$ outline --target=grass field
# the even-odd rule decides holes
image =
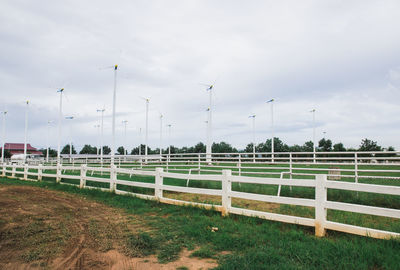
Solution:
[[[145,252],[157,254],[159,261],[165,262],[177,259],[180,251],[184,248],[195,251],[192,256],[211,258],[216,258],[219,264],[218,269],[400,269],[400,240],[379,240],[333,232],[329,232],[326,238],[321,239],[314,237],[312,229],[299,226],[267,221],[259,219],[232,215],[224,218],[217,212],[187,207],[165,205],[150,201],[93,190],[80,189],[72,186],[59,185],[51,182],[30,182],[15,180],[1,179],[0,185],[29,185],[72,193],[113,207],[120,208],[129,213],[142,216],[145,221],[145,225],[152,229],[133,235],[129,240],[133,247],[140,248]],[[212,233],[212,227],[217,227],[218,231]],[[143,242],[150,243],[144,246]]]
[[[395,196],[362,192],[358,192],[330,189],[328,192],[328,200],[349,203],[396,209],[400,209],[400,196]],[[332,210],[328,210],[328,220],[359,226],[396,232],[400,232],[400,223],[398,219],[361,214]],[[313,218],[315,213],[314,208],[308,207],[268,203],[234,198],[232,201],[232,206],[248,209]],[[220,197],[214,196],[172,192],[164,192],[164,196],[168,198],[178,199],[187,201],[205,203],[220,205],[221,201]],[[243,184],[233,183],[232,190],[259,194],[276,195],[279,187],[275,185],[247,184]],[[189,181],[180,179],[164,178],[164,185],[185,186],[203,188],[221,189],[221,183],[213,181],[199,181],[193,180]],[[291,188],[283,185],[281,192],[281,196],[314,199],[315,193],[314,188],[298,187]],[[400,176],[400,173],[393,173],[392,170],[398,170],[400,166],[394,165],[360,165],[363,170],[379,170],[379,176]],[[360,178],[358,182],[363,183],[400,186],[400,180],[396,179],[388,179]],[[122,174],[118,174],[118,179],[141,182],[154,183],[154,177]],[[137,193],[153,195],[154,189],[118,185],[117,189]],[[330,169],[323,165],[307,165],[307,173],[328,173]],[[109,188],[109,184],[96,182],[87,181],[86,185],[97,187]],[[88,176],[109,178],[109,175],[96,172],[92,174],[89,170]],[[282,165],[273,165],[269,168],[264,166],[259,170],[276,172],[272,167],[282,167]],[[80,175],[79,166],[75,171],[65,171],[64,174],[75,175]],[[62,182],[75,184],[79,185],[79,180],[67,179],[66,177]],[[314,178],[314,176],[292,175],[296,179],[307,179]],[[343,165],[335,167],[342,169],[353,169],[355,165]],[[342,181],[354,182],[354,178],[349,177],[339,179]],[[189,167],[179,167],[182,173],[186,173]],[[276,174],[265,174],[264,177],[280,177]],[[44,178],[44,180],[51,181],[55,181],[55,178]],[[43,171],[46,173],[56,174],[55,170],[51,171]],[[252,167],[257,166],[262,167],[258,164],[250,164]],[[312,170],[314,169],[327,169],[324,171]],[[293,167],[298,167],[301,165],[297,164]],[[22,177],[22,173],[17,176]],[[227,164],[218,164],[222,166]],[[304,169],[304,166],[298,169]],[[219,172],[221,169],[216,168]],[[287,174],[285,178],[289,177]],[[159,166],[155,165],[154,168]]]

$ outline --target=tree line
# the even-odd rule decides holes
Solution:
[[[329,139],[322,138],[316,146],[316,151],[321,152],[372,151],[395,151],[395,148],[391,146],[384,148],[375,141],[366,138],[362,140],[358,148],[348,148],[344,147],[343,143],[334,143]],[[290,146],[285,143],[279,138],[274,138],[274,152],[313,152],[313,141],[308,141],[301,145],[297,145],[297,144]],[[253,143],[249,143],[244,149],[239,150],[226,142],[212,143],[212,153],[241,153],[245,152],[249,153],[253,153]],[[195,145],[188,147],[181,147],[181,148],[170,145],[170,150],[171,154],[188,153],[206,153],[206,145],[200,142]],[[256,152],[271,152],[271,139],[267,139],[266,141],[256,145]],[[79,154],[98,154],[98,148],[89,144],[85,144],[83,148],[80,150]],[[145,145],[142,144],[128,151],[128,154],[135,155],[141,154],[144,155],[145,151]],[[148,154],[160,154],[160,148],[151,149],[153,148],[148,147]],[[61,154],[70,154],[70,145],[68,144],[62,148]],[[125,147],[121,146],[117,148],[116,154],[123,155],[125,151]],[[103,146],[103,154],[106,155],[110,154],[111,150],[109,146]],[[57,157],[57,151],[54,149],[49,149],[49,156],[53,157]],[[72,144],[72,154],[77,154],[76,148]],[[168,148],[163,148],[162,153],[164,154],[168,153]],[[40,149],[44,156],[46,156],[46,149]]]

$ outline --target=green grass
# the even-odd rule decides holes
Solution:
[[[161,262],[176,260],[178,252],[184,248],[192,250],[196,247],[200,248],[192,255],[201,257],[215,256],[220,264],[217,269],[365,269],[400,269],[400,240],[380,240],[328,231],[327,237],[319,239],[314,236],[313,229],[300,226],[268,221],[255,218],[233,215],[223,218],[218,212],[188,207],[166,205],[151,201],[147,201],[127,196],[119,196],[111,193],[84,189],[47,182],[30,182],[15,180],[1,179],[0,184],[5,185],[29,185],[73,193],[115,207],[125,209],[128,213],[142,216],[151,230],[147,235],[139,232],[130,239],[133,248],[141,247],[151,253],[155,253]],[[212,232],[211,227],[219,227],[218,232]],[[228,251],[228,255],[222,255],[224,251]]]
[[[396,196],[361,192],[328,189],[328,200],[349,203],[396,209],[400,209],[400,196]],[[339,211],[334,211],[328,210],[328,220],[366,227],[391,231],[400,232],[400,223],[395,219],[365,215]],[[232,190],[250,193],[270,195],[276,195],[278,190],[278,185],[249,184],[243,183],[239,185],[238,183],[232,183]],[[213,181],[202,181],[192,180],[188,182],[184,179],[164,178],[163,185],[181,186],[185,186],[201,188],[221,189],[221,183]],[[269,210],[270,212],[305,217],[314,218],[314,209],[306,207],[287,205],[279,205],[279,207]],[[315,199],[315,188],[301,187],[294,187],[282,186],[281,192],[281,196],[299,198]],[[124,174],[118,174],[118,179],[138,182],[151,183],[155,183],[154,176],[143,176]],[[150,195],[154,195],[154,189],[150,188],[134,187],[118,184],[117,189],[134,193]],[[400,185],[400,180],[389,179],[361,178],[358,182],[363,183],[389,185]],[[308,173],[329,173],[329,165],[312,164],[308,165],[300,164],[294,164],[294,168],[304,169],[305,166],[309,169],[328,169],[325,171],[308,171]],[[244,164],[245,167],[260,167],[259,171],[277,171],[272,168],[283,167],[288,167],[288,164],[275,164],[267,165],[254,163],[256,164]],[[398,165],[364,165],[362,164],[358,166],[363,169],[376,169],[388,171],[400,168]],[[212,204],[220,204],[220,200],[216,200],[205,196],[200,197],[196,196],[186,197],[184,199],[197,202]],[[109,184],[91,181],[87,181],[85,185],[94,187],[109,188]],[[94,177],[109,178],[109,174],[96,172],[91,173],[90,168],[86,175]],[[61,181],[65,183],[79,185],[79,180],[63,178]],[[74,175],[80,175],[79,166],[76,170],[71,170],[65,171],[65,174]],[[308,176],[294,175],[293,179],[313,179],[315,176]],[[355,165],[342,165],[334,167],[344,169],[353,169]],[[354,182],[354,178],[342,178],[341,181]],[[174,165],[185,165],[183,169],[191,168],[187,164],[181,162]],[[168,197],[177,195],[172,192],[163,192]],[[44,177],[43,180],[48,181],[55,181],[55,178]],[[230,165],[227,163],[219,163],[220,167]],[[279,175],[262,175],[269,177],[279,177]],[[44,173],[56,173],[53,169]],[[260,210],[255,208],[249,205],[249,209]],[[385,172],[380,172],[379,175],[385,175]],[[243,203],[240,207],[247,208]],[[258,171],[254,168],[248,170]],[[213,168],[220,172],[219,168]],[[158,167],[155,163],[153,167]],[[387,172],[392,175],[393,172]],[[285,178],[289,177],[287,174]]]

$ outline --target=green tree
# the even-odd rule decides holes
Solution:
[[[307,143],[306,141],[302,147],[302,151],[307,152],[313,152],[313,145],[314,145],[312,141],[307,141]]]
[[[81,148],[80,154],[97,154],[97,147],[92,146],[87,144],[86,143],[82,149]]]
[[[205,153],[206,151],[206,145],[204,143],[201,142],[197,143],[194,147],[193,152],[196,153]]]
[[[131,155],[139,155],[139,146],[134,148],[131,151]],[[145,146],[146,145],[142,144],[140,146],[141,151],[140,152],[141,155],[144,155],[145,153]],[[152,150],[149,148],[148,146],[148,150]],[[165,153],[164,150],[163,152]],[[149,152],[150,154],[150,151]]]
[[[336,152],[342,152],[346,151],[346,149],[343,144],[344,143],[337,143],[333,145],[333,151]]]
[[[275,137],[274,140],[274,152],[287,152],[289,151],[289,147],[287,144],[283,143],[281,139],[277,137]],[[256,146],[256,151],[259,152],[270,152],[272,151],[272,147],[271,143],[272,141],[271,139],[267,139],[265,143],[261,143]]]
[[[118,147],[117,152],[119,155],[125,155],[125,150],[123,146],[119,146],[121,147]]]
[[[111,152],[111,151],[110,147],[106,146],[103,146],[103,154],[106,155],[110,154]]]
[[[382,147],[378,145],[376,141],[374,141],[370,140],[366,138],[361,141],[361,144],[358,150],[361,151],[382,151]]]
[[[219,143],[213,143],[212,148],[212,152],[215,153],[232,153],[237,152],[237,149],[234,148],[229,144],[225,142],[221,142]]]
[[[252,153],[253,151],[253,143],[249,143],[249,145],[248,143],[244,151],[247,153]],[[258,149],[263,147],[257,147],[256,145],[256,152],[257,150]]]
[[[298,145],[292,145],[294,146],[290,146],[289,149],[290,152],[302,152],[303,150],[302,146]]]
[[[49,157],[57,157],[57,151],[54,149],[49,148]],[[47,149],[39,149],[40,153],[41,151],[43,155],[45,158],[47,155]]]
[[[62,149],[61,154],[70,154],[70,144],[66,144]],[[75,149],[73,144],[72,146],[72,154],[77,154],[76,150]]]
[[[330,139],[326,139],[324,138],[320,140],[318,146],[319,150],[324,152],[328,152],[332,150],[332,141]]]

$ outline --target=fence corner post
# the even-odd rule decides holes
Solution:
[[[43,165],[41,164],[39,164],[38,167],[38,176],[37,177],[38,181],[42,181],[42,175],[43,167],[42,169]]]
[[[160,200],[163,196],[163,192],[162,188],[163,184],[163,176],[161,175],[163,172],[163,168],[156,168],[155,183],[155,196],[157,200]]]
[[[56,183],[60,183],[61,181],[62,167],[61,163],[57,163],[56,174]]]
[[[86,164],[82,164],[81,166],[80,173],[80,187],[81,189],[85,187],[86,183],[86,178],[87,166]]]
[[[222,216],[228,216],[231,206],[231,200],[230,193],[232,190],[232,184],[231,180],[232,172],[231,170],[222,170]]]
[[[24,180],[28,180],[28,165],[26,162],[24,165],[24,174],[23,178]]]
[[[327,211],[325,205],[326,205],[327,197],[327,190],[326,185],[327,179],[327,175],[316,175],[315,199],[315,235],[318,237],[324,237],[326,232],[325,226],[327,215]]]
[[[116,189],[117,172],[116,169],[117,168],[115,164],[111,164],[110,169],[110,192],[115,193]]]

